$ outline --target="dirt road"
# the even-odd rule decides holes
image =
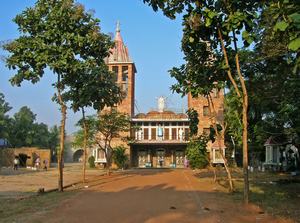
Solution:
[[[194,176],[194,172],[190,170],[137,170],[104,178],[92,183],[80,193],[65,201],[58,208],[39,219],[42,222],[48,222],[52,223],[61,222],[68,223],[85,222],[116,223],[120,222],[125,223],[137,223],[192,222],[199,222],[203,223],[212,222],[244,223],[251,222],[288,222],[290,221],[279,220],[265,214],[258,208],[254,206],[245,207],[240,203],[234,203],[224,196],[224,192],[220,188],[216,188],[210,181],[203,182]]]

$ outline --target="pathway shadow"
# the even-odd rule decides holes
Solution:
[[[180,169],[176,169],[176,170],[175,169],[165,168],[136,168],[127,170],[126,171],[125,173],[129,173],[130,174],[144,176],[151,175],[155,175],[159,174],[173,172],[171,171],[180,171]]]
[[[234,203],[225,197],[222,192],[207,192],[198,190],[177,188],[176,186],[164,183],[159,183],[155,185],[135,186],[127,186],[130,184],[124,184],[123,179],[142,181],[143,177],[137,176],[136,179],[131,176],[119,176],[114,181],[106,182],[108,184],[103,187],[96,183],[92,188],[84,191],[77,196],[65,202],[57,209],[47,215],[47,217],[42,219],[42,222],[87,222],[116,223],[120,222],[125,223],[140,223],[187,222],[199,222],[203,223],[210,222],[234,222],[238,223],[243,222],[247,223],[254,222],[274,222],[275,219],[267,215],[255,208],[250,207],[246,208],[238,202]],[[281,223],[287,221],[277,221]]]

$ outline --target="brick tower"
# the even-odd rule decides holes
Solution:
[[[207,133],[208,130],[209,132],[210,122],[210,115],[209,111],[208,102],[206,98],[202,96],[198,96],[197,98],[193,98],[190,93],[189,95],[188,93],[188,108],[192,108],[195,109],[198,113],[199,122],[198,127],[198,134]],[[211,98],[212,98],[217,115],[217,122],[222,123],[223,125],[224,119],[224,94],[222,90],[220,91],[214,90],[211,94]]]
[[[199,122],[198,127],[198,134],[209,134],[210,130],[211,121],[210,116],[210,111],[208,106],[208,102],[206,98],[202,96],[198,96],[197,98],[193,98],[190,93],[189,95],[188,93],[188,108],[192,108],[196,110],[198,113]],[[223,125],[224,121],[224,91],[222,90],[218,91],[216,88],[211,94],[211,96],[214,106],[216,113],[216,121],[221,124]],[[211,159],[212,159],[214,163],[222,162],[221,160],[220,162],[220,157],[216,152],[219,148],[219,144],[216,140],[213,144],[211,143],[208,144],[208,150],[210,153]],[[221,143],[221,148],[225,148],[224,142],[224,138]]]
[[[134,102],[135,92],[134,94],[135,88],[135,78],[136,68],[134,63],[129,56],[128,49],[125,45],[121,36],[120,29],[120,24],[121,23],[117,22],[116,32],[114,41],[115,45],[111,50],[110,56],[106,58],[106,63],[108,66],[110,71],[114,73],[116,81],[121,88],[124,93],[125,93],[125,97],[121,103],[116,107],[119,112],[125,113],[132,117],[134,116]]]

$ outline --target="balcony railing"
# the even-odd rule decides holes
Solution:
[[[134,135],[134,140],[137,142],[146,142],[144,141],[153,142],[185,142],[189,141],[189,135],[184,133],[182,134],[162,135],[155,135],[149,134],[139,133]]]

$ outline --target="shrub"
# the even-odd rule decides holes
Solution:
[[[190,141],[187,147],[187,151],[186,156],[187,154],[187,159],[189,160],[189,164],[192,169],[199,168],[197,169],[205,168],[209,163],[207,153],[207,144],[208,140],[207,137],[203,136],[201,136],[197,138]]]
[[[125,154],[126,148],[122,147],[124,146],[119,146],[114,149],[113,159],[115,163],[118,167],[119,169],[123,168],[121,169],[125,168],[126,163],[128,160],[128,156]]]
[[[90,156],[88,159],[89,167],[91,168],[95,168],[95,157],[94,156]]]

